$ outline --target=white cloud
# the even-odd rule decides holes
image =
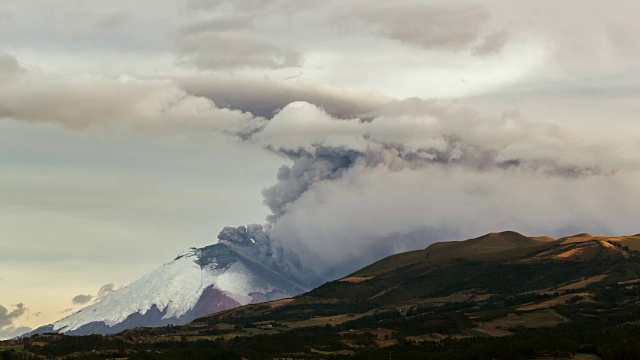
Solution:
[[[352,88],[330,86],[297,80],[275,79],[243,75],[227,75],[219,74],[204,76],[185,76],[173,78],[177,83],[189,93],[211,99],[219,106],[249,112],[257,116],[270,118],[287,105],[293,102],[302,101],[314,104],[333,116],[345,119],[366,116],[392,100],[388,97],[378,92],[359,91]]]
[[[180,61],[188,65],[192,65],[201,69],[212,69],[221,70],[233,68],[265,68],[272,69],[296,67],[302,63],[302,55],[295,50],[277,45],[268,40],[262,39],[255,35],[237,32],[210,32],[181,36],[177,41],[177,48],[180,55]]]
[[[475,43],[482,32],[482,27],[487,21],[489,16],[485,8],[475,7],[460,8],[455,6],[451,8],[431,6],[426,4],[401,2],[391,5],[376,4],[374,5],[366,4],[361,8],[357,9],[353,14],[371,27],[374,33],[412,45],[428,49],[462,50]]]
[[[640,172],[623,172],[615,175],[572,178],[550,176],[523,170],[478,171],[455,166],[439,166],[395,171],[381,164],[373,168],[358,165],[353,167],[337,180],[317,182],[296,201],[289,204],[284,215],[277,220],[271,235],[300,256],[305,268],[328,277],[340,276],[389,254],[425,247],[435,241],[465,239],[500,230],[514,230],[529,235],[565,236],[581,232],[601,234],[631,234],[639,232],[634,214],[639,212],[640,195],[635,184],[640,180]]]
[[[637,232],[634,216],[640,209],[640,194],[633,184],[640,180],[640,141],[633,144],[616,144],[592,142],[573,136],[554,125],[530,123],[513,118],[484,118],[471,110],[445,103],[411,100],[384,105],[369,121],[335,119],[309,103],[292,103],[276,115],[252,140],[287,155],[294,160],[294,166],[280,169],[277,183],[264,192],[265,202],[272,210],[270,235],[274,243],[299,257],[304,267],[324,279],[342,275],[397,251],[420,248],[434,241],[468,238],[488,232],[509,229],[533,235],[561,236],[580,231],[620,234]]]
[[[241,133],[260,126],[261,120],[239,111],[220,109],[209,99],[190,95],[169,80],[150,80],[125,77],[114,79],[94,76],[63,77],[55,75],[33,72],[21,74],[0,90],[0,116],[28,122],[54,122],[73,129],[80,129],[92,126],[107,128],[128,127],[152,133],[164,133],[214,131],[226,130]],[[1,67],[18,74],[20,66],[12,57],[0,62]]]

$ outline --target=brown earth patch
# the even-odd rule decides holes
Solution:
[[[562,253],[555,256],[557,258],[566,258],[579,255],[584,252],[584,248],[575,248],[573,249],[572,249]]]
[[[321,351],[313,348],[309,348],[309,351],[313,353],[324,355],[343,355],[350,356],[355,355],[355,352],[351,350],[328,351]]]
[[[556,310],[549,309],[538,311],[520,314],[510,313],[505,317],[492,320],[488,322],[480,324],[472,330],[491,336],[504,336],[511,335],[511,329],[522,328],[529,328],[552,327],[568,322],[570,320],[555,311]]]
[[[599,275],[589,278],[570,284],[557,288],[557,290],[565,291],[566,290],[573,290],[585,288],[587,286],[591,284],[599,282],[605,279],[608,275],[609,274],[601,274],[603,275]]]
[[[283,299],[266,303],[266,305],[267,305],[272,308],[277,308],[286,305],[290,303],[295,299],[291,298],[286,298],[288,299]]]
[[[341,282],[358,283],[369,280],[374,278],[374,276],[363,277],[355,276],[351,276],[339,280],[337,281]]]
[[[407,340],[412,341],[419,342],[436,341],[440,341],[447,338],[447,336],[441,334],[435,333],[429,333],[431,334],[426,334],[406,337]]]
[[[583,292],[579,293],[575,293],[563,295],[556,298],[552,299],[539,303],[521,306],[515,310],[522,311],[531,311],[551,308],[555,306],[566,304],[570,300],[577,296],[582,298],[581,301],[588,301],[593,297],[593,293]]]
[[[640,279],[634,279],[626,281],[618,282],[619,285],[631,285],[638,284],[640,283]]]
[[[284,324],[292,328],[316,326],[336,325],[344,323],[350,321],[358,319],[368,314],[367,312],[363,314],[345,314],[332,316],[322,317],[316,317],[300,321],[294,322],[285,322]]]

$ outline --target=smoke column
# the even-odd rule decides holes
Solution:
[[[553,125],[528,123],[507,117],[491,119],[459,106],[415,99],[389,103],[360,118],[340,119],[309,103],[294,101],[243,139],[256,143],[289,159],[292,163],[279,168],[276,183],[263,191],[264,203],[271,210],[265,229],[268,238],[272,260],[312,284],[343,276],[371,262],[394,253],[425,247],[434,241],[463,239],[493,231],[514,230],[530,235],[563,236],[578,232],[615,233],[634,231],[635,221],[633,214],[640,210],[640,192],[634,184],[639,182],[638,144],[594,144],[577,138]]]

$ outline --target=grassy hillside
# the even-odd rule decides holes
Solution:
[[[35,356],[73,356],[80,359],[107,358],[152,359],[246,358],[253,359],[293,358],[420,359],[519,359],[540,358],[611,359],[640,358],[640,280],[640,236],[622,237],[597,237],[586,234],[560,239],[526,237],[513,232],[491,234],[465,241],[433,244],[426,249],[391,256],[336,281],[330,282],[296,298],[243,307],[201,318],[186,326],[129,330],[115,336],[78,338],[61,336],[37,337],[4,345],[23,349],[10,355],[19,358]]]

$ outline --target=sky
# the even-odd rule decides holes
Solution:
[[[395,252],[424,247],[435,241],[465,239],[492,231],[513,230],[530,235],[565,236],[580,232],[617,235],[640,233],[636,215],[640,212],[640,49],[636,44],[640,26],[636,19],[640,4],[630,0],[501,1],[377,0],[136,0],[100,2],[84,0],[4,0],[0,5],[0,324],[0,339],[56,320],[95,301],[190,248],[213,244],[222,227],[264,223],[275,244],[310,273],[327,280]]]

